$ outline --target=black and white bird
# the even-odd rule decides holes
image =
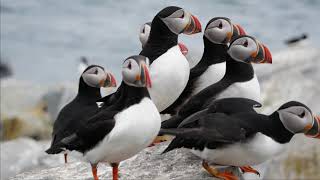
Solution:
[[[178,126],[182,121],[190,115],[206,108],[208,104],[212,101],[216,99],[231,97],[240,97],[252,99],[259,102],[260,100],[260,86],[251,63],[272,63],[272,59],[271,54],[267,47],[258,41],[254,38],[250,36],[244,35],[245,36],[240,36],[233,41],[231,43],[227,52],[226,63],[226,71],[222,79],[216,83],[212,84],[191,97],[180,109],[176,115],[162,123],[162,128],[174,128]]]
[[[259,114],[253,108],[262,106],[259,103],[249,99],[239,98],[225,98],[212,103],[208,108],[189,117],[182,122],[178,128],[168,129],[161,129],[162,133],[176,136],[174,140],[168,146],[164,153],[180,147],[191,149],[193,153],[200,157],[203,161],[202,165],[210,174],[216,177],[229,180],[234,180],[238,178],[229,172],[220,172],[208,164],[220,166],[234,166],[239,167],[246,172],[254,172],[259,173],[250,167],[250,166],[262,163],[281,153],[295,134],[303,133],[311,137],[320,138],[320,117],[314,116],[309,108],[300,102],[292,101],[286,103],[273,113],[269,115]]]
[[[245,31],[243,29],[240,25],[233,24],[230,19],[223,17],[215,17],[210,20],[207,25],[204,31],[203,41],[204,45],[204,51],[202,57],[196,66],[191,69],[189,79],[186,87],[183,91],[179,97],[173,104],[163,111],[164,114],[168,114],[172,115],[176,114],[180,107],[191,97],[210,85],[216,83],[222,79],[225,74],[226,68],[226,61],[228,46],[232,39],[234,39],[240,35],[245,35]]]
[[[57,145],[48,150],[51,153],[59,153],[64,149],[80,151],[84,157],[92,166],[92,172],[95,180],[98,180],[97,171],[97,163],[104,162],[110,163],[113,168],[113,180],[118,179],[118,164],[122,161],[127,159],[133,156],[148,146],[153,140],[159,132],[161,123],[161,117],[155,105],[150,98],[147,87],[151,87],[151,81],[148,68],[148,61],[146,57],[139,55],[127,58],[123,63],[122,72],[123,79],[122,86],[124,92],[117,102],[108,108],[101,108],[101,110],[89,119],[85,125],[80,127],[78,131],[70,136],[61,140]]]
[[[51,147],[49,149],[53,147],[61,141],[62,139],[67,137],[76,132],[81,123],[85,123],[89,117],[93,116],[98,110],[98,105],[97,107],[96,101],[101,98],[100,89],[102,87],[116,87],[116,81],[114,77],[110,72],[106,72],[103,67],[96,65],[89,65],[83,72],[80,78],[79,83],[78,92],[75,98],[69,103],[63,107],[59,113],[57,118],[54,123],[53,127]],[[65,150],[64,155],[65,163],[67,163],[67,153]]]
[[[160,112],[169,106],[179,97],[186,85],[189,78],[190,69],[189,64],[185,56],[182,54],[178,44],[178,35],[182,33],[187,34],[192,34],[201,32],[201,24],[197,18],[187,11],[179,7],[171,6],[163,9],[155,16],[152,22],[150,33],[148,40],[140,54],[149,58],[150,62],[150,74],[153,84],[151,88],[148,88],[151,98]],[[117,92],[100,100],[107,106],[113,104],[121,95],[122,90],[120,85]]]
[[[141,43],[142,47],[143,48],[147,42],[148,41],[151,29],[151,22],[146,22],[148,23],[143,24],[140,29],[139,35],[139,39]],[[187,46],[183,43],[179,42],[178,44],[182,54],[187,58],[189,62],[190,62],[187,56],[189,50],[188,50]]]

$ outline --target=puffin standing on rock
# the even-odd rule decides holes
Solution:
[[[272,63],[272,59],[271,54],[267,47],[259,42],[255,38],[245,35],[237,37],[234,41],[232,41],[227,52],[226,63],[226,71],[222,79],[216,83],[209,86],[190,98],[185,104],[184,103],[176,115],[162,123],[162,128],[175,128],[186,118],[190,115],[206,108],[213,100],[230,97],[240,97],[252,99],[256,101],[260,101],[260,86],[251,63]],[[158,138],[158,141],[167,139],[165,138]]]
[[[98,108],[96,101],[101,98],[100,89],[102,87],[116,87],[116,81],[113,75],[109,72],[105,72],[104,68],[100,66],[96,65],[90,65],[83,71],[79,81],[78,94],[72,101],[62,108],[53,126],[52,139],[51,147],[46,151],[49,153],[50,148],[54,147],[58,143],[64,138],[67,137],[76,132],[81,123],[85,123],[89,117],[93,115],[97,112]],[[65,163],[67,163],[67,152],[64,152]]]
[[[123,96],[114,104],[112,109],[106,107],[102,109],[88,120],[86,124],[80,127],[77,132],[63,139],[49,150],[49,153],[59,153],[65,149],[70,150],[75,150],[81,152],[86,160],[91,163],[94,180],[98,180],[97,171],[97,164],[100,162],[106,162],[110,163],[113,169],[113,179],[118,180],[118,164],[122,161],[127,159],[133,156],[148,146],[156,136],[160,129],[161,121],[160,115],[155,105],[150,98],[147,87],[152,87],[148,67],[148,61],[146,57],[139,55],[129,57],[124,61],[122,69],[123,80],[122,84]]]
[[[226,67],[226,61],[228,46],[232,39],[234,39],[240,35],[245,35],[245,32],[241,26],[233,24],[229,18],[223,17],[215,17],[210,20],[207,25],[205,29],[203,38],[204,46],[204,51],[202,57],[196,66],[191,69],[188,84],[179,97],[173,104],[163,111],[164,114],[168,114],[173,115],[177,113],[179,109],[191,96],[196,94],[208,86],[217,82],[222,79],[225,73]]]
[[[239,98],[225,98],[212,103],[208,108],[189,117],[182,122],[178,128],[168,129],[161,129],[161,133],[168,134],[176,136],[163,153],[170,151],[174,149],[184,147],[189,149],[203,160],[202,165],[212,176],[227,180],[234,180],[239,179],[230,172],[220,172],[209,164],[220,166],[234,166],[239,167],[245,172],[251,172],[260,174],[249,166],[260,164],[270,159],[279,154],[284,150],[285,144],[289,143],[292,138],[295,134],[303,133],[307,136],[320,139],[320,117],[313,115],[311,110],[305,105],[299,102],[291,101],[284,104],[277,110],[270,115],[266,115],[255,112],[254,107],[262,107],[259,103],[249,99]]]
[[[201,24],[197,18],[185,10],[179,7],[172,6],[162,9],[154,18],[151,25],[150,35],[140,54],[149,58],[150,62],[150,75],[154,85],[148,89],[151,97],[160,113],[162,111],[172,104],[179,96],[185,87],[188,80],[190,71],[189,64],[185,56],[182,54],[178,44],[178,35],[182,33],[190,35],[201,32]],[[105,107],[115,103],[121,95],[122,90],[122,86],[120,86],[116,93],[105,97],[98,101],[103,102]]]

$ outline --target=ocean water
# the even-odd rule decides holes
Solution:
[[[158,11],[167,6],[172,5],[180,6],[191,12],[199,18],[203,26],[213,17],[220,16],[225,16],[242,25],[249,34],[255,36],[264,43],[274,52],[285,49],[284,40],[302,33],[308,33],[313,46],[320,46],[320,25],[319,21],[320,13],[320,0],[271,0],[267,1],[255,0],[244,1],[240,0],[187,0],[183,1],[173,0],[154,1],[132,0],[113,1],[91,0],[66,1],[62,0],[1,0],[1,58],[11,65],[16,79],[31,81],[38,83],[50,84],[65,81],[76,81],[79,75],[77,71],[79,56],[87,56],[91,63],[99,64],[109,69],[120,79],[120,68],[123,61],[126,57],[139,53],[141,49],[138,34],[141,24],[151,20]],[[187,45],[190,51],[198,55],[203,51],[202,34],[190,36],[181,35],[179,39]]]

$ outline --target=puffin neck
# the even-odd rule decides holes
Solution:
[[[121,88],[121,95],[118,100],[117,103],[122,104],[121,107],[122,108],[126,108],[134,104],[136,104],[140,102],[144,97],[146,97],[150,98],[150,96],[147,88],[145,87],[140,87],[130,86],[126,84],[123,80],[120,86]]]
[[[81,77],[80,80],[79,84],[78,93],[77,97],[81,99],[86,99],[86,101],[90,102],[94,102],[94,103],[99,99],[101,98],[100,88],[92,87],[87,85]]]
[[[255,115],[255,118],[247,118],[245,121],[250,128],[250,124],[254,124],[253,129],[254,127],[253,131],[258,131],[271,138],[277,142],[283,144],[290,142],[294,134],[287,130],[282,123],[279,117],[279,116],[278,112],[275,112],[270,115],[269,116],[261,114],[259,114]],[[260,119],[257,119],[257,115],[258,117]],[[258,123],[256,122],[259,121]]]
[[[226,78],[234,82],[243,82],[248,81],[254,77],[254,70],[251,64],[250,63],[240,62],[237,61],[233,59],[232,58],[228,53],[226,56],[226,72],[223,78]]]
[[[151,27],[150,35],[148,40],[142,51],[141,50],[140,54],[149,58],[151,64],[155,59],[156,59],[163,54],[169,49],[172,47],[177,45],[178,39],[178,35],[170,31],[168,27],[162,21],[158,16],[156,16],[153,21]]]
[[[204,47],[204,51],[201,59],[195,67],[190,70],[197,69],[205,68],[204,72],[210,65],[221,63],[226,61],[226,58],[228,46],[223,44],[216,44],[211,42],[204,36],[203,35]]]

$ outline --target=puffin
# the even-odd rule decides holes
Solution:
[[[303,133],[309,137],[320,139],[320,116],[315,116],[308,106],[296,101],[291,101],[284,104],[271,114],[267,115],[258,113],[253,109],[261,106],[261,104],[253,100],[244,98],[226,98],[211,102],[207,109],[196,113],[184,120],[177,128],[165,129],[161,129],[162,133],[176,136],[163,153],[165,153],[177,148],[187,148],[203,160],[202,165],[212,176],[223,179],[230,180],[235,180],[239,178],[229,172],[220,172],[213,166],[232,166],[239,167],[245,172],[254,172],[260,174],[250,166],[261,164],[268,160],[281,153],[295,134]]]
[[[191,97],[210,85],[215,83],[222,79],[225,73],[226,67],[226,58],[227,54],[228,46],[232,39],[236,38],[240,35],[244,35],[246,34],[243,28],[239,25],[233,24],[229,18],[223,17],[215,17],[208,22],[204,31],[203,40],[204,47],[204,51],[202,57],[196,66],[191,69],[189,79],[186,87],[183,91],[179,97],[173,104],[163,111],[164,114],[168,114],[172,115],[176,114],[180,107]]]
[[[91,164],[94,179],[98,180],[97,171],[97,164],[100,162],[110,163],[113,170],[113,180],[118,180],[118,167],[119,163],[133,156],[138,153],[149,145],[157,135],[160,129],[161,123],[161,118],[156,106],[151,99],[147,88],[152,86],[151,80],[148,67],[148,59],[144,56],[136,55],[127,58],[124,62],[122,68],[122,74],[123,78],[122,85],[124,92],[117,103],[112,106],[100,108],[96,114],[89,118],[86,124],[82,126],[73,134],[63,139],[57,144],[49,149],[49,153],[58,153],[66,149],[71,151],[74,150],[83,153],[84,159]]]
[[[151,29],[151,22],[146,22],[148,23],[143,24],[140,29],[139,35],[139,39],[143,49],[143,47],[144,47],[147,42],[148,41]],[[190,62],[187,55],[189,50],[188,49],[186,45],[180,42],[178,44],[182,54],[187,57],[188,62]]]
[[[180,95],[187,84],[189,77],[190,70],[188,61],[182,53],[178,44],[178,35],[182,33],[189,35],[201,32],[201,25],[198,19],[193,15],[187,11],[179,7],[174,6],[170,6],[161,10],[154,18],[151,25],[150,35],[140,54],[149,58],[150,64],[150,75],[153,82],[152,87],[148,88],[151,98],[160,112],[162,111],[172,104]],[[121,95],[122,89],[121,84],[117,91],[113,94],[103,98],[98,102],[103,102],[105,107],[114,104]]]
[[[53,147],[58,143],[64,138],[76,132],[81,123],[85,123],[87,119],[93,115],[97,112],[98,108],[96,101],[101,98],[100,89],[102,87],[116,87],[116,81],[112,73],[104,71],[104,68],[98,65],[90,65],[83,71],[80,77],[79,82],[78,92],[75,98],[61,109],[55,121],[53,126],[52,139],[51,145],[49,149]],[[64,158],[66,164],[67,162],[67,151],[64,151]]]
[[[206,108],[210,102],[216,99],[231,97],[240,97],[252,99],[259,102],[260,100],[260,86],[251,63],[272,63],[272,57],[268,48],[254,37],[246,35],[240,35],[231,42],[227,51],[226,62],[226,72],[221,80],[207,87],[191,97],[186,103],[182,105],[177,114],[162,123],[162,128],[175,128],[186,118],[190,115]],[[160,137],[159,141],[163,141]]]

